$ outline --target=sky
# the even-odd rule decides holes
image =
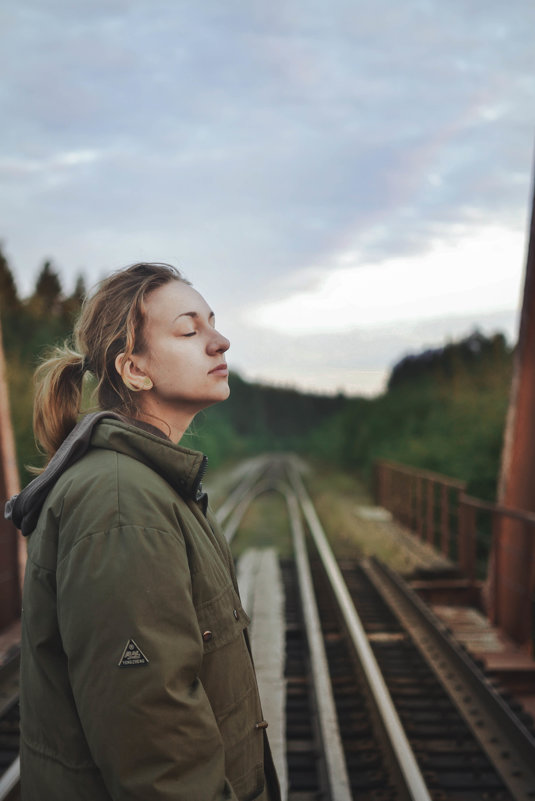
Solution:
[[[535,4],[518,0],[328,0],[24,0],[3,0],[0,7],[0,240],[22,295],[29,293],[46,258],[51,260],[68,292],[81,273],[90,287],[109,272],[139,260],[176,264],[215,309],[219,329],[230,338],[229,365],[247,379],[321,392],[375,395],[383,390],[391,367],[403,356],[465,336],[477,328],[487,335],[502,330],[511,343],[516,339],[531,210],[535,115]]]

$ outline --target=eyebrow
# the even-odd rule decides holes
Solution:
[[[176,320],[182,317],[186,316],[190,317],[194,319],[199,318],[199,316],[198,312],[192,311],[188,312],[187,312],[179,314],[175,319]],[[215,318],[215,313],[211,310],[207,318],[210,320],[214,318]]]

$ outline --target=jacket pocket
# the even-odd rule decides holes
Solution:
[[[225,770],[236,795],[240,801],[247,801],[255,798],[262,792],[264,785],[264,764],[263,760],[264,732],[263,728],[257,728],[257,724],[262,720],[255,686],[250,688],[245,697],[218,717],[218,724],[225,746]]]
[[[226,775],[239,801],[246,801],[260,796],[264,783],[263,748],[263,728],[256,728],[262,721],[262,712],[253,665],[245,640],[244,632],[249,620],[232,585],[196,610],[203,639],[204,653],[200,678],[209,700],[224,743]]]
[[[239,597],[235,591],[233,585],[229,583],[222,591],[208,601],[198,606],[196,611],[205,654],[209,654],[236,639],[249,624],[250,620],[242,607]]]

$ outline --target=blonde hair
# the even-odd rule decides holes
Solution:
[[[177,280],[190,284],[173,266],[161,263],[139,263],[116,272],[101,282],[93,295],[85,300],[73,333],[74,347],[68,344],[55,348],[35,371],[36,389],[33,422],[35,437],[50,459],[76,424],[81,410],[84,375],[88,370],[94,375],[97,383],[96,392],[100,409],[113,410],[133,417],[137,413],[136,396],[124,383],[115,366],[116,357],[123,352],[126,360],[131,354],[142,352],[145,346],[143,331],[145,308],[144,302],[149,293],[171,281]]]

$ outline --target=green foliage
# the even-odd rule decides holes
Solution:
[[[183,441],[190,446],[204,451],[208,456],[211,465],[215,466],[228,459],[237,459],[263,451],[290,450],[302,450],[307,436],[327,418],[344,408],[346,400],[343,396],[331,397],[304,394],[292,389],[277,388],[245,382],[239,375],[231,374],[229,381],[231,392],[229,400],[208,409],[196,418],[192,428]]]
[[[512,355],[502,335],[486,338],[477,333],[458,343],[451,343],[445,348],[404,359],[394,368],[387,392],[374,400],[349,399],[345,409],[334,418],[326,420],[307,442],[314,454],[360,471],[369,479],[374,459],[386,458],[417,467],[428,469],[467,481],[469,493],[494,501],[501,455],[503,432],[512,372]]]
[[[61,291],[61,285],[58,274],[53,269],[50,261],[46,261],[37,279],[35,290],[34,297],[42,299],[44,303],[48,303],[48,309],[53,308],[54,305],[60,301]]]
[[[15,282],[6,258],[2,251],[0,243],[0,311],[3,313],[8,310],[13,310],[19,306],[20,302],[18,298]]]
[[[370,478],[374,459],[386,458],[467,480],[471,494],[494,500],[512,369],[511,353],[502,334],[487,338],[475,331],[468,339],[404,358],[393,368],[387,391],[375,399],[320,396],[246,382],[237,375],[230,375],[231,398],[199,414],[182,441],[185,446],[205,451],[213,467],[263,451],[293,450],[334,465],[339,465]],[[23,465],[41,463],[32,434],[33,371],[43,350],[68,338],[86,292],[82,276],[70,298],[64,295],[58,275],[49,261],[44,263],[31,296],[21,301],[9,265],[0,247],[0,306],[12,412],[22,483],[29,479]]]
[[[33,396],[33,373],[41,356],[50,347],[67,339],[71,334],[73,322],[80,308],[82,298],[78,293],[66,299],[62,291],[59,277],[49,262],[45,263],[37,279],[34,293],[26,300],[19,300],[15,282],[6,259],[0,249],[0,304],[3,342],[6,360],[11,412],[17,451],[17,459],[21,483],[25,484],[31,477],[25,466],[42,464],[42,458],[35,444],[32,426]]]

